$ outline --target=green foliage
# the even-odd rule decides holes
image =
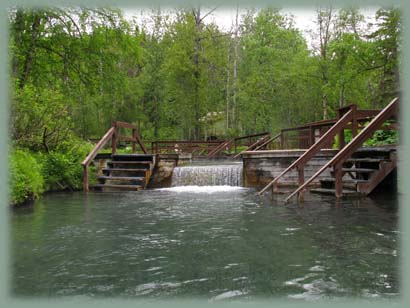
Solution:
[[[380,146],[394,144],[398,144],[399,142],[399,132],[396,130],[377,130],[372,137],[366,141],[364,145],[367,146]]]
[[[58,144],[70,135],[73,124],[70,114],[71,104],[67,99],[60,91],[47,88],[37,88],[28,83],[23,89],[16,88],[14,92],[12,111],[12,136],[18,146],[28,148],[35,151],[43,150],[48,151],[56,148]]]
[[[81,162],[88,154],[92,150],[93,145],[71,136],[71,138],[60,143],[56,150],[46,154],[42,154],[42,172],[45,182],[45,189],[49,191],[52,190],[77,190],[82,188],[83,170]],[[90,174],[94,175],[92,168]],[[91,183],[95,180],[91,179]]]
[[[44,180],[41,171],[41,166],[34,157],[33,154],[26,150],[18,149],[14,149],[10,154],[9,164],[10,178],[10,204],[20,204],[28,200],[36,198],[44,191]]]

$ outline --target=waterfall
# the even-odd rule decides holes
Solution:
[[[190,185],[205,186],[218,186],[222,185],[237,186],[242,186],[242,165],[215,165],[213,166],[190,166],[176,167],[173,172],[172,179],[172,186],[186,186]]]

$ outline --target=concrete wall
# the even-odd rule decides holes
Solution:
[[[305,152],[304,150],[276,150],[272,151],[248,151],[243,154],[244,186],[251,187],[262,187],[267,184],[278,175]],[[308,162],[304,169],[305,175],[305,181],[309,178],[336,154],[336,150],[323,150],[315,156],[312,160]],[[298,182],[298,174],[296,169],[289,172],[280,179],[278,186],[296,186]],[[311,185],[319,185],[319,180],[324,177],[330,177],[330,169],[323,172]]]
[[[178,154],[156,154],[156,163],[152,173],[148,187],[153,188],[170,187],[171,185],[172,174],[174,169],[178,164]]]

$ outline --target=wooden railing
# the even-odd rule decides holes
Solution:
[[[281,133],[280,133],[276,135],[263,142],[263,143],[257,146],[254,150],[255,151],[257,151],[268,145],[273,143],[273,142],[281,137]]]
[[[233,159],[235,159],[237,158],[245,152],[248,151],[253,150],[257,148],[262,147],[267,141],[271,139],[271,135],[269,132],[268,134],[264,136],[260,139],[256,140],[255,142],[251,144],[244,150],[237,154],[233,156]]]
[[[164,141],[151,141],[151,149],[152,153],[158,154],[169,153],[190,153],[194,154],[201,155],[205,153],[208,153],[213,150],[218,146],[225,141],[198,141],[176,140],[168,140]]]
[[[350,158],[353,153],[360,147],[362,146],[364,142],[372,136],[376,130],[380,129],[386,121],[393,117],[397,117],[398,112],[399,98],[395,98],[381,111],[377,114],[365,128],[359,133],[345,146],[328,162],[322,167],[310,178],[305,182],[302,180],[299,187],[286,198],[285,203],[291,198],[302,191],[325,170],[330,167],[334,167],[335,181],[335,193],[338,198],[342,196],[342,178],[343,174],[342,170],[342,166],[345,161]]]
[[[353,118],[353,110],[349,110],[328,130],[326,132],[321,138],[302,155],[276,177],[258,193],[263,194],[266,190],[272,186],[274,190],[277,181],[282,177],[290,171],[295,168],[297,169],[300,183],[304,177],[304,168],[305,164],[325,146],[329,144],[329,140],[332,140],[335,136],[337,134],[342,131]]]
[[[352,104],[338,109],[338,117],[335,119],[323,120],[304,124],[296,127],[286,128],[281,130],[277,139],[281,140],[278,145],[274,147],[272,145],[273,140],[267,144],[272,149],[308,149],[330,129],[338,120],[343,114],[349,110],[353,110],[353,120],[344,128],[352,130],[353,135],[369,121],[369,119],[378,114],[381,110],[358,110],[356,105]],[[329,144],[324,147],[331,148],[334,146],[335,139],[329,139]],[[340,145],[344,145],[344,136],[341,132],[339,136]]]
[[[259,142],[261,142],[261,137],[263,138],[262,139],[271,134],[268,132],[262,132],[264,133],[252,134],[233,138],[222,143],[216,148],[213,151],[208,154],[207,158],[212,158],[214,157],[222,151],[225,150],[231,151],[233,147],[235,154],[237,151],[237,147],[240,146],[247,146],[245,147],[255,146],[259,145]],[[239,156],[237,153],[233,158],[235,158]],[[241,153],[243,152],[242,150]]]
[[[110,129],[106,133],[98,142],[92,150],[83,161],[81,164],[83,167],[83,188],[85,192],[89,192],[89,166],[100,150],[105,146],[107,142],[111,139],[111,144],[112,154],[115,154],[117,150],[117,145],[118,141],[126,141],[132,143],[132,153],[136,153],[136,144],[138,143],[143,153],[147,155],[147,151],[137,131],[137,127],[132,124],[125,122],[115,121]],[[132,131],[132,136],[120,135],[120,128],[131,129]]]

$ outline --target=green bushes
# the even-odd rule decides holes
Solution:
[[[45,190],[49,191],[58,190],[77,190],[82,188],[83,169],[81,165],[81,162],[92,149],[92,144],[83,141],[77,138],[71,137],[70,139],[65,141],[58,145],[56,149],[47,154],[41,154],[42,164],[42,172],[45,182]]]
[[[22,204],[26,201],[39,197],[43,191],[68,190],[77,190],[82,188],[83,168],[82,170],[81,162],[92,149],[92,145],[74,137],[70,137],[70,139],[62,142],[54,150],[47,153],[41,152],[33,153],[26,149],[21,149],[17,148],[11,151],[10,160],[10,203],[14,205]],[[94,174],[91,167],[90,175]],[[91,183],[95,180],[91,177],[90,181]]]
[[[15,149],[11,154],[9,167],[10,171],[10,200],[11,204],[20,204],[31,199],[37,198],[44,190],[44,180],[41,171],[41,166],[30,152],[19,149]]]

